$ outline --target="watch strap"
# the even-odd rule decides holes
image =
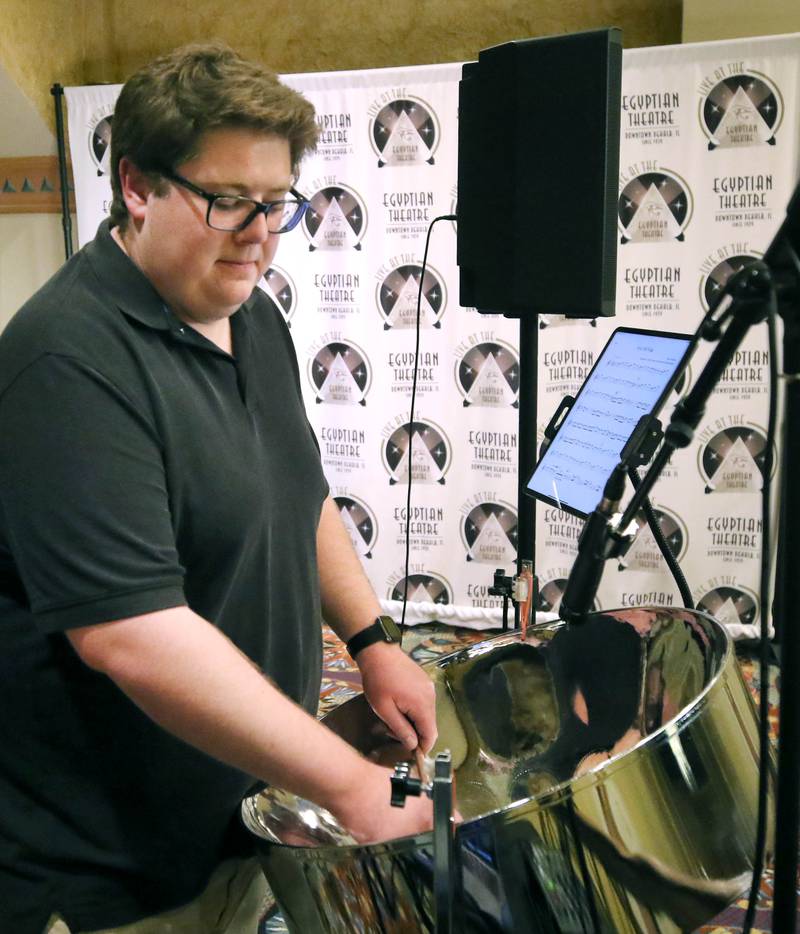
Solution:
[[[373,623],[363,629],[346,642],[346,649],[353,659],[363,649],[378,642],[383,642],[399,644],[400,640],[400,631],[392,616],[382,615],[375,618]]]

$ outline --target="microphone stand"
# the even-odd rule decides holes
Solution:
[[[765,319],[770,302],[774,300],[784,323],[784,370],[787,382],[783,468],[786,478],[784,511],[787,516],[782,544],[783,568],[778,568],[783,597],[777,603],[776,628],[783,636],[776,826],[781,828],[776,840],[773,927],[774,934],[794,934],[797,896],[798,840],[800,820],[800,624],[788,617],[792,608],[800,607],[800,545],[794,520],[800,515],[800,485],[790,480],[800,472],[800,257],[800,188],[798,184],[787,208],[787,216],[762,259],[744,268],[729,280],[723,293],[699,327],[692,346],[704,338],[719,341],[689,394],[676,405],[662,444],[619,521],[615,521],[607,494],[616,481],[613,477],[627,467],[627,446],[600,503],[585,525],[562,602],[561,618],[578,626],[592,606],[606,559],[623,555],[628,543],[624,533],[676,449],[688,446],[705,411],[706,403],[750,327]]]
[[[645,498],[652,488],[676,449],[687,447],[692,442],[695,431],[705,412],[706,404],[734,355],[752,326],[763,321],[766,317],[772,279],[769,269],[761,263],[755,263],[744,268],[729,281],[725,291],[731,301],[721,319],[706,318],[694,337],[695,342],[704,337],[715,339],[725,318],[731,319],[689,394],[677,403],[664,434],[664,441],[625,510],[619,523],[621,529],[631,522],[639,511]],[[724,304],[722,299],[713,310]]]

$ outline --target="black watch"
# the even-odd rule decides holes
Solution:
[[[363,649],[377,642],[383,642],[399,644],[401,640],[401,634],[399,628],[391,616],[381,615],[376,618],[373,623],[357,633],[357,634],[347,641],[346,648],[350,656],[354,658]]]

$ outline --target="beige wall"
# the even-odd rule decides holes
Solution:
[[[50,88],[55,81],[65,85],[89,83],[112,79],[102,77],[103,70],[95,65],[104,16],[104,9],[111,0],[2,0],[0,26],[0,64],[50,127],[54,127],[53,104]]]
[[[114,3],[115,12],[127,11],[127,25],[117,16],[112,26],[117,48],[116,66],[122,76],[155,53],[185,40],[219,36],[247,54],[260,59],[281,72],[353,69],[453,61],[474,58],[480,48],[510,39],[612,25],[623,27],[627,46],[647,45],[680,40],[680,0],[603,0],[473,0],[351,0],[334,4],[327,0],[307,0],[290,5],[280,0],[238,0],[234,16],[220,14],[222,3],[196,3],[189,17],[179,5],[144,2]]]
[[[0,62],[45,118],[52,124],[51,84],[56,80],[64,85],[122,81],[131,71],[157,54],[188,41],[220,37],[245,54],[257,58],[283,73],[367,68],[473,59],[481,48],[511,39],[613,25],[623,29],[626,48],[680,42],[681,0],[419,0],[346,0],[337,3],[330,0],[236,0],[193,0],[21,0],[2,0],[2,24],[0,28]]]
[[[683,0],[682,42],[689,42],[800,32],[800,0],[702,0]]]
[[[0,214],[0,330],[4,327],[11,316],[59,267],[64,261],[63,235],[60,216],[56,214]]]

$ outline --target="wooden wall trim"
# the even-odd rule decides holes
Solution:
[[[0,214],[29,213],[61,213],[62,207],[57,155],[51,156],[33,156],[0,158]],[[68,166],[68,181],[71,212],[75,210],[71,173]]]

